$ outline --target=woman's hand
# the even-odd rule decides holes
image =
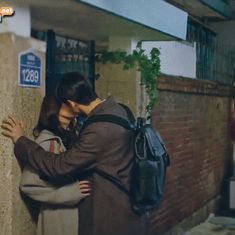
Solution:
[[[79,185],[81,193],[84,197],[86,197],[90,195],[91,188],[90,183],[89,181],[79,181]]]
[[[22,121],[13,116],[8,116],[8,118],[4,119],[2,122],[1,128],[3,129],[2,134],[3,135],[9,138],[14,142],[12,143],[16,143],[16,142],[20,137],[24,135],[23,129],[23,125]]]

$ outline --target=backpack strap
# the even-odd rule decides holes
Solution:
[[[108,114],[105,114],[101,115],[96,115],[92,116],[86,120],[85,121],[80,130],[80,134],[89,124],[97,122],[108,122],[116,124],[121,126],[128,130],[134,130],[135,128],[132,124],[125,119],[115,115]]]
[[[103,171],[97,168],[95,169],[95,173],[96,173],[103,178],[109,181],[117,187],[123,192],[129,196],[130,196],[130,193],[123,185],[118,179]]]
[[[126,111],[128,118],[132,125],[134,125],[136,121],[136,120],[132,112],[129,107],[121,103],[118,104]]]
[[[133,125],[125,119],[115,115],[108,114],[105,114],[101,115],[96,115],[92,116],[85,121],[82,126],[80,130],[80,133],[89,125],[92,123],[101,122],[108,122],[119,125],[128,130],[134,131],[135,130],[135,126]],[[109,181],[117,187],[123,192],[129,196],[129,192],[122,184],[118,179],[103,171],[97,168],[95,169],[95,173],[96,173],[103,178]],[[128,167],[129,167],[133,160],[132,158],[131,161],[122,169],[121,169],[117,172],[118,174],[124,170]]]
[[[129,121],[117,115],[108,114],[96,115],[92,116],[84,121],[84,122],[80,130],[80,132],[87,126],[91,123],[98,122],[108,122],[116,124],[121,126],[129,130],[135,130],[136,126],[136,120],[132,112],[129,107],[121,103],[118,103],[125,111],[127,115]]]
[[[106,114],[102,114],[104,115],[96,115],[92,116],[85,121],[81,128],[79,133],[81,133],[89,124],[97,122],[108,122],[116,124],[121,126],[126,129],[131,131],[135,131],[136,129],[135,125],[133,124],[132,124],[125,119],[120,117],[116,115]],[[117,173],[119,174],[125,170],[132,164],[133,160],[134,159],[130,159],[126,166],[119,170],[118,171]],[[133,113],[130,112],[134,118]]]

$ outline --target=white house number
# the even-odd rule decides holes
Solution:
[[[23,77],[23,81],[28,82],[32,82],[37,83],[39,80],[39,72],[37,70],[29,69],[23,69],[22,71]]]

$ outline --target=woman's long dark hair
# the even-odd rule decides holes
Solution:
[[[58,116],[62,103],[57,100],[54,95],[46,95],[43,100],[40,111],[38,122],[33,131],[33,133],[34,137],[38,137],[41,131],[45,129],[60,137],[62,140],[66,148],[70,148],[73,144],[75,140],[76,136],[76,128],[73,122],[71,122],[69,126],[65,131],[65,129],[61,127]]]

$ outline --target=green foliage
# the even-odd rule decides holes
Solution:
[[[157,100],[157,95],[156,80],[160,73],[160,57],[159,59],[160,52],[158,48],[152,48],[149,56],[145,54],[145,50],[143,50],[140,43],[138,43],[135,49],[132,54],[127,54],[126,52],[120,51],[109,52],[105,51],[101,53],[99,57],[97,57],[97,61],[104,63],[110,62],[116,64],[123,63],[123,70],[128,70],[136,66],[141,73],[141,85],[144,85],[146,91],[149,98],[148,103],[146,107],[147,116],[150,117],[152,109],[155,104]]]

